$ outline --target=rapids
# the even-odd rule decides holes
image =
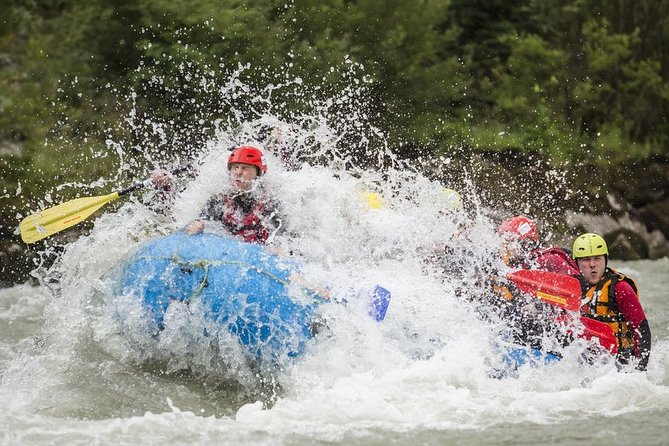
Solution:
[[[653,351],[647,373],[621,373],[610,360],[585,367],[579,359],[584,345],[578,342],[562,350],[563,360],[544,367],[524,367],[500,379],[492,373],[500,364],[498,328],[477,318],[469,294],[472,279],[487,263],[498,247],[491,210],[480,199],[473,184],[458,185],[467,211],[449,206],[442,193],[444,185],[423,175],[416,166],[396,160],[388,148],[368,142],[379,135],[361,115],[331,118],[327,106],[291,120],[261,113],[254,120],[220,123],[215,135],[193,158],[194,174],[182,180],[172,202],[157,211],[154,191],[132,197],[115,210],[100,213],[91,232],[66,246],[53,266],[36,268],[37,286],[23,285],[0,290],[1,443],[5,444],[360,444],[416,443],[427,444],[666,444],[665,424],[669,411],[668,309],[665,298],[669,284],[669,259],[619,263],[619,268],[637,278],[653,334]],[[309,282],[342,297],[361,287],[379,284],[393,293],[385,320],[380,324],[366,316],[363,299],[349,299],[348,305],[328,304],[323,309],[328,335],[317,337],[303,356],[271,371],[254,369],[231,340],[222,338],[213,343],[202,337],[201,321],[187,310],[169,315],[179,323],[156,338],[146,333],[137,304],[114,294],[117,269],[147,240],[179,230],[195,217],[209,196],[224,187],[227,150],[239,142],[260,143],[267,149],[269,171],[262,182],[285,212],[287,233],[274,240],[277,253],[293,252],[305,266],[302,271]],[[454,259],[441,270],[424,262],[432,246],[454,238]],[[122,143],[110,142],[109,149],[119,155],[119,169],[129,169]],[[372,165],[357,167],[352,152],[372,152]],[[370,206],[362,193],[380,193],[382,206]],[[341,139],[358,136],[350,152],[340,150]],[[279,131],[268,141],[258,129],[269,127]],[[223,96],[239,86],[229,81]],[[456,236],[464,224],[469,239]],[[339,99],[361,99],[345,91]]]

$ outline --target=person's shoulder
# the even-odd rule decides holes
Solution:
[[[562,257],[571,259],[571,253],[569,249],[558,246],[551,246],[547,247],[541,248],[537,251],[539,255],[550,255]]]
[[[621,293],[627,295],[632,294],[637,295],[637,293],[634,287],[626,280],[620,280],[616,283],[615,288],[615,290],[617,295],[621,295]]]
[[[561,247],[557,246],[550,246],[552,247],[541,248],[535,251],[534,256],[537,260],[547,262],[559,262],[574,266],[575,266],[575,262],[573,260],[569,251]]]
[[[266,208],[271,208],[273,209],[277,207],[277,201],[272,194],[265,190],[262,190],[257,192],[254,197],[255,201],[262,204]]]
[[[211,195],[208,199],[206,203],[207,208],[212,209],[218,209],[224,206],[229,206],[231,199],[227,193],[223,192],[219,192]]]
[[[220,191],[222,192],[217,192],[213,194],[209,197],[209,201],[222,201],[230,199],[231,196],[230,196],[229,192],[225,191]]]

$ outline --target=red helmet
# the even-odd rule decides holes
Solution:
[[[267,165],[263,153],[258,148],[251,146],[242,146],[233,150],[228,159],[228,169],[230,169],[230,163],[238,163],[252,165],[257,167],[259,176],[267,172]]]
[[[524,240],[528,239],[537,242],[538,240],[538,233],[536,225],[534,221],[524,216],[514,216],[501,223],[497,231],[500,236],[511,236],[520,240]]]

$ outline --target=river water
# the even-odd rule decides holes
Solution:
[[[647,373],[619,371],[610,359],[586,365],[581,361],[585,345],[579,341],[561,350],[564,359],[546,366],[503,369],[499,328],[476,316],[471,280],[491,258],[497,258],[499,244],[491,212],[481,201],[474,186],[461,183],[458,188],[465,201],[465,212],[444,200],[443,186],[407,165],[386,161],[393,158],[364,114],[365,97],[352,87],[301,116],[280,120],[272,103],[277,84],[258,93],[236,78],[236,73],[217,90],[223,104],[254,104],[257,124],[282,130],[270,145],[240,111],[237,122],[220,123],[216,137],[192,158],[197,170],[169,204],[148,195],[126,199],[121,207],[100,212],[90,233],[66,245],[63,251],[45,250],[44,256],[60,255],[53,267],[39,266],[34,273],[38,286],[24,285],[0,290],[0,440],[6,445],[93,444],[145,445],[274,444],[377,444],[494,445],[523,444],[592,445],[667,444],[666,421],[669,417],[669,306],[666,299],[669,286],[669,259],[613,264],[636,279],[653,334],[653,350]],[[248,364],[231,337],[212,346],[211,338],[204,336],[196,314],[181,312],[157,337],[147,333],[140,313],[115,290],[118,269],[143,242],[181,229],[196,217],[209,196],[224,187],[228,147],[244,142],[266,143],[269,171],[262,181],[284,211],[287,234],[276,239],[277,256],[292,252],[302,265],[302,275],[315,287],[327,287],[334,296],[347,296],[347,304],[328,303],[320,306],[327,323],[326,335],[315,338],[303,355],[268,372]],[[378,323],[367,316],[363,290],[378,283],[393,292],[385,321]],[[128,121],[151,141],[166,137],[166,127],[134,114]],[[91,157],[117,156],[120,172],[130,170],[136,151],[125,151],[122,143],[108,142],[108,152]],[[454,256],[439,266],[424,261],[433,246],[451,240]],[[379,158],[374,168],[351,168],[351,153],[339,149],[351,145],[369,159]],[[298,79],[287,82],[292,101],[311,97]],[[381,206],[366,200],[362,192],[380,193]],[[154,203],[168,204],[161,212],[153,208]],[[146,152],[145,159],[156,162],[155,153]],[[281,150],[282,142],[291,147],[291,153]],[[114,177],[100,184],[107,190]],[[448,158],[440,168],[448,171]]]
[[[667,352],[669,311],[666,299],[669,282],[669,259],[616,263],[620,269],[638,279],[641,296],[653,333],[653,352],[647,373],[619,372],[611,361],[584,366],[575,347],[565,347],[561,362],[539,367],[523,367],[500,378],[493,372],[499,368],[500,353],[495,350],[495,331],[475,317],[468,304],[455,293],[453,281],[420,264],[419,246],[453,233],[455,225],[422,227],[428,218],[446,218],[453,223],[461,217],[427,212],[434,205],[427,182],[418,189],[426,195],[409,203],[388,198],[382,209],[359,208],[355,218],[344,209],[356,203],[357,180],[306,167],[268,177],[288,209],[302,209],[290,230],[303,235],[293,238],[291,247],[303,252],[305,273],[336,291],[365,284],[381,283],[394,294],[385,321],[378,323],[365,316],[356,302],[325,307],[331,335],[316,340],[306,354],[268,376],[248,368],[232,353],[223,362],[188,322],[156,344],[142,339],[139,327],[122,320],[114,301],[114,270],[143,241],[177,229],[197,214],[198,202],[206,198],[213,173],[203,172],[176,201],[173,222],[162,221],[153,210],[134,200],[127,203],[117,212],[100,216],[92,233],[70,244],[54,267],[35,273],[43,282],[38,286],[26,285],[0,290],[0,353],[2,444],[260,444],[525,444],[592,445],[667,444],[666,421],[669,415],[669,360]],[[494,239],[489,222],[483,217],[469,230]],[[403,206],[426,206],[419,212],[408,212]]]

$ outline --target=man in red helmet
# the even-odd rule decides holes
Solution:
[[[498,228],[498,234],[504,239],[503,258],[508,267],[518,267],[528,269],[536,269],[570,275],[578,275],[579,271],[571,256],[570,252],[560,247],[541,248],[536,223],[524,215],[516,215],[502,222]]]
[[[549,337],[561,340],[562,335],[553,322],[562,312],[536,299],[517,292],[516,287],[505,278],[501,278],[495,273],[490,281],[494,292],[493,307],[501,318],[508,322],[513,331],[514,341],[519,344],[528,345],[534,348],[542,348],[545,339]],[[503,242],[501,252],[503,261],[511,269],[534,269],[569,275],[578,275],[579,271],[569,252],[559,247],[541,248],[536,222],[525,216],[517,215],[503,221],[499,226],[497,232]]]
[[[281,226],[275,207],[267,195],[257,188],[257,179],[267,172],[267,165],[263,154],[258,148],[251,146],[242,146],[233,150],[228,159],[227,164],[230,178],[231,190],[214,195],[209,199],[202,212],[199,219],[189,224],[185,229],[190,235],[202,232],[205,226],[205,221],[214,221],[221,224],[230,233],[241,238],[247,242],[265,244],[271,236],[277,232]]]
[[[246,242],[264,244],[281,228],[281,222],[273,203],[269,198],[258,186],[257,179],[267,172],[267,166],[264,155],[258,148],[251,146],[241,146],[234,149],[228,157],[227,164],[230,180],[230,190],[216,194],[208,200],[198,219],[186,226],[185,231],[191,235],[200,233],[204,230],[206,222],[210,221],[219,223],[231,234],[241,238]],[[169,186],[169,179],[163,174],[157,173],[152,178],[153,184],[164,189]]]

